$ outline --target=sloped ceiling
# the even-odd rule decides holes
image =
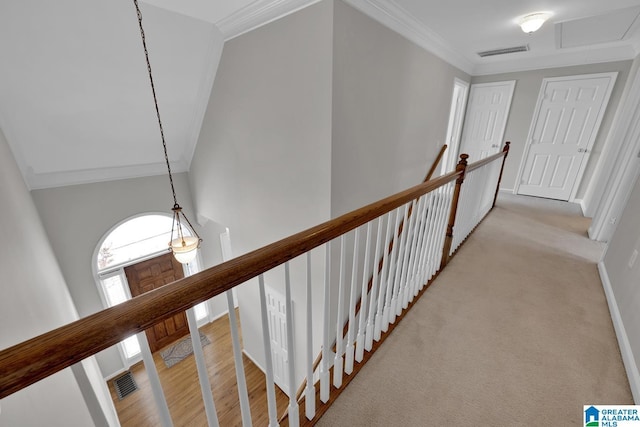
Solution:
[[[30,189],[165,173],[164,159],[132,0],[24,0],[1,2],[0,8],[0,124]],[[451,0],[345,0],[350,4],[426,49],[473,75],[628,59],[636,57],[640,43],[637,18],[626,19],[627,30],[618,39],[607,41],[589,39],[590,29],[597,25],[598,34],[620,33],[610,15],[628,16],[615,11],[640,5],[640,0]],[[172,168],[175,172],[188,170],[224,41],[313,3],[309,0],[146,0],[141,6],[149,51]],[[537,11],[551,11],[552,18],[536,34],[524,34],[517,25],[517,17]],[[476,52],[515,46],[528,43],[529,52],[480,59]],[[555,27],[564,27],[566,31],[571,30],[571,47],[562,47]]]

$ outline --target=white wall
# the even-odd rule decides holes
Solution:
[[[632,61],[615,62],[556,68],[544,69],[484,76],[477,76],[472,79],[472,84],[511,80],[516,80],[516,84],[509,117],[504,136],[505,141],[511,141],[510,153],[506,163],[501,185],[503,189],[514,190],[517,175],[524,152],[526,141],[543,78],[610,72],[618,72],[617,79],[604,117],[596,139],[579,188],[575,199],[583,199],[602,153],[606,149],[605,144],[614,117],[628,77]]]
[[[3,349],[75,320],[78,316],[35,207],[4,136],[0,130],[0,198],[3,202],[0,227],[3,243],[0,247],[0,270],[3,274],[3,283],[0,289],[0,345]],[[95,425],[76,379],[69,368],[1,401],[0,425],[7,426],[35,427],[44,425],[65,427]]]
[[[619,342],[622,338],[621,349],[633,391],[636,403],[640,403],[640,374],[638,370],[640,363],[640,285],[640,254],[631,267],[629,263],[634,250],[640,252],[640,179],[635,184],[634,189],[621,217],[613,237],[609,243],[603,263],[605,270],[604,285],[610,285],[613,293],[614,301],[608,295],[610,302],[616,304],[620,317],[616,325],[615,308],[612,312]],[[623,325],[624,331],[621,330],[619,322]],[[623,340],[627,340],[627,346]]]
[[[640,252],[640,180],[635,183],[634,189],[621,217],[616,230],[610,242],[603,262],[608,280],[610,284],[625,332],[629,347],[621,346],[622,355],[630,356],[624,362],[631,381],[636,403],[640,403],[640,373],[637,368],[640,364],[640,254],[631,268],[629,265],[630,259],[634,250]],[[619,325],[615,326],[620,339],[620,332]]]
[[[332,19],[333,1],[324,1],[231,40],[225,45],[190,172],[194,200],[198,213],[230,228],[233,252],[237,256],[329,219],[330,206]],[[253,282],[239,288],[238,294],[245,352],[263,367],[264,362],[256,286]],[[304,287],[295,279],[294,293],[295,307],[304,308]],[[282,275],[267,277],[267,283],[284,293]],[[304,350],[304,331],[300,329],[296,347]],[[304,310],[293,309],[297,318],[304,319]],[[303,368],[300,364],[297,369],[301,376]],[[322,277],[321,268],[314,272]]]
[[[32,195],[70,291],[79,313],[83,317],[104,309],[93,274],[92,267],[94,251],[99,241],[113,226],[132,216],[144,213],[157,212],[171,213],[173,203],[168,176],[156,176],[36,190],[32,191]],[[204,240],[201,253],[204,267],[209,267],[221,261],[218,230],[213,223],[203,228],[197,227],[186,173],[174,174],[174,182],[179,203],[183,206],[185,212]],[[97,357],[103,377],[109,377],[128,367],[123,365],[119,354],[115,346],[98,353]]]
[[[331,204],[334,217],[420,183],[445,141],[455,77],[465,81],[471,81],[468,75],[421,48],[339,0],[335,5],[334,36],[332,174]]]
[[[471,79],[467,75],[420,48],[342,2],[327,0],[226,42],[190,173],[194,202],[199,213],[229,227],[235,256],[240,255],[421,181],[445,139],[454,78]],[[239,287],[240,309],[245,351],[260,364],[264,365],[256,283],[252,282]],[[294,316],[303,321],[305,300],[303,266],[293,262]],[[315,313],[320,315],[322,306],[323,254],[319,252],[314,259],[313,280],[318,282],[314,288]],[[267,284],[284,294],[281,270],[266,276]],[[296,321],[297,354],[303,354],[305,333],[302,321]],[[314,327],[315,349],[320,350],[320,321]],[[299,380],[305,368],[299,364],[297,368]]]

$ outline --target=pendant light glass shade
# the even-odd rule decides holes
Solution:
[[[183,264],[191,262],[195,258],[197,254],[197,250],[200,242],[198,238],[189,236],[190,237],[185,237],[172,240],[170,244],[173,253],[176,260]]]
[[[195,259],[199,247],[202,240],[197,234],[186,217],[182,212],[182,208],[176,204],[173,209],[174,215],[171,237],[171,241],[169,243],[169,247],[177,261],[181,263],[188,263]],[[189,226],[189,234],[195,234],[193,235],[186,235],[185,230],[186,227],[181,220],[181,216],[186,221]]]

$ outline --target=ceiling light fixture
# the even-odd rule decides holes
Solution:
[[[551,14],[546,12],[538,12],[536,13],[529,14],[519,19],[519,24],[523,32],[530,34],[540,29],[544,22],[550,18]]]
[[[172,209],[173,213],[173,221],[170,240],[169,247],[177,261],[181,263],[187,263],[193,260],[196,256],[202,240],[197,233],[185,215],[182,211],[182,207],[178,204],[172,176],[164,133],[159,111],[158,104],[147,47],[146,43],[144,30],[142,24],[142,15],[137,0],[133,0],[136,9],[142,42],[144,50],[149,78],[163,147],[165,160],[172,192],[174,204]]]

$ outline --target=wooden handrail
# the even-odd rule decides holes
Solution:
[[[456,167],[456,171],[459,172],[452,198],[450,207],[446,232],[440,267],[420,291],[420,296],[445,267],[451,258],[449,254],[452,242],[457,211],[461,193],[461,189],[465,176],[468,171],[477,169],[485,165],[502,158],[501,167],[496,186],[495,195],[492,208],[495,204],[505,164],[509,149],[510,142],[506,142],[503,151],[480,161],[476,162],[471,165],[467,165],[468,154],[461,154],[460,160]],[[371,356],[376,349],[386,337],[390,334],[386,333],[381,336],[380,341],[374,342],[372,350],[364,353],[364,359],[359,363],[355,363],[353,372],[349,375],[343,378],[342,388],[331,388],[331,392],[329,400],[326,404],[321,405],[313,420],[310,421],[300,416],[300,425],[314,425],[316,420],[320,417],[331,403],[354,377],[355,375]],[[398,319],[398,321],[405,315],[410,307],[417,299],[410,301],[407,310],[404,310]],[[319,363],[322,354],[320,354],[314,363],[314,367]],[[285,412],[279,421],[282,422],[287,418],[287,412]],[[297,397],[300,404],[304,403],[305,397]],[[389,332],[395,327],[396,323],[392,323],[389,327]],[[399,227],[398,235],[402,231],[402,227]],[[316,400],[316,406],[322,402]],[[392,241],[388,247],[392,247]]]
[[[487,157],[483,159],[470,164],[468,166],[466,170],[468,172],[479,168],[500,158],[506,156],[507,151],[508,153],[509,142],[505,142],[505,150],[499,152],[493,155]]]
[[[502,178],[507,157],[510,149],[510,145],[511,143],[510,141],[506,141],[503,150],[504,156],[501,167],[494,197],[492,207],[495,207],[499,191]]]
[[[431,179],[447,148],[447,144],[444,144],[441,148],[439,152],[430,169],[422,182],[426,182]]]
[[[118,343],[129,336],[143,331],[159,321],[172,316],[224,292],[362,225],[404,204],[436,189],[459,177],[459,172],[453,172],[411,188],[256,250],[139,296],[26,341],[0,351],[0,400],[38,381]]]
[[[442,158],[448,146],[444,143],[432,164],[423,181],[424,183],[430,180]],[[297,390],[296,395],[296,400],[299,401],[306,387],[306,377]],[[320,352],[313,363],[312,368],[314,373],[321,361],[322,354]],[[383,266],[383,257],[382,255],[378,261],[377,274],[380,274]],[[372,273],[367,284],[367,292],[371,291],[373,279],[373,275]],[[395,238],[388,243],[387,250],[388,254],[390,254],[393,248]],[[404,218],[399,224],[396,236],[400,236],[403,228]],[[355,311],[356,315],[359,313],[361,304],[361,297],[356,304],[356,307]],[[286,410],[280,417],[279,421],[281,421],[287,416]],[[411,217],[413,206],[409,206],[408,217]],[[343,335],[347,334],[347,322],[343,329]],[[332,345],[333,349],[335,350],[336,341],[334,341]]]

